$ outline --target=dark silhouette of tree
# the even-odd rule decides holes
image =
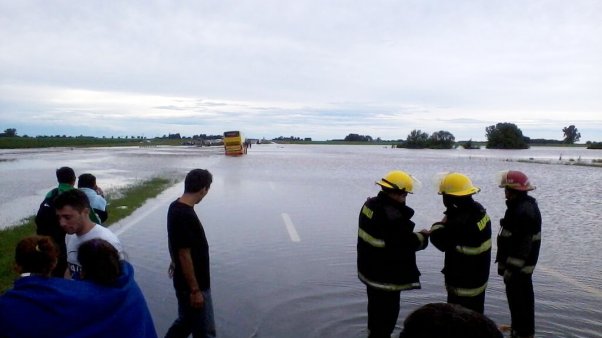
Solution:
[[[473,143],[472,139],[467,140],[462,146],[465,149],[479,149],[479,146],[473,144]]]
[[[578,131],[578,129],[573,125],[568,126],[570,127],[564,127],[562,130],[564,134],[564,143],[569,144],[573,144],[579,140],[581,136],[581,135]]]
[[[15,137],[16,135],[17,130],[14,128],[9,128],[5,129],[4,133],[0,133],[0,136],[3,137]]]
[[[406,140],[405,145],[408,148],[418,149],[425,148],[428,146],[429,135],[426,133],[416,129],[411,131]]]
[[[435,132],[429,137],[428,144],[429,148],[440,149],[450,149],[454,146],[455,139],[454,135],[447,131],[440,130],[440,131]]]
[[[355,134],[351,133],[345,137],[344,141],[361,142],[372,142],[373,140],[373,138],[371,136],[367,135],[363,135]]]
[[[499,123],[486,127],[487,147],[489,149],[525,149],[529,148],[528,143],[529,138],[523,136],[522,132],[515,124],[506,122],[504,123]]]

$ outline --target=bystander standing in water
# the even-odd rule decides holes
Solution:
[[[428,231],[413,232],[415,224],[411,219],[415,211],[406,205],[406,196],[415,190],[418,181],[408,174],[402,171],[391,171],[385,177],[375,183],[382,187],[378,195],[367,200],[362,207],[359,216],[359,222],[357,252],[357,259],[358,277],[366,285],[368,300],[368,329],[370,338],[390,337],[395,327],[400,309],[400,292],[404,290],[418,289],[421,287],[419,279],[420,273],[416,264],[416,251],[425,249],[428,244]]]
[[[506,171],[501,173],[498,187],[505,188],[505,194],[507,209],[504,216],[500,221],[501,229],[497,239],[498,249],[496,259],[498,266],[498,275],[503,276],[511,317],[512,337],[533,337],[535,332],[534,317],[534,294],[532,280],[532,274],[537,264],[541,242],[541,215],[536,200],[527,193],[535,189],[525,174],[519,171]]]
[[[178,317],[173,323],[166,334],[165,338],[184,338],[192,334],[196,338],[215,337],[216,335],[210,286],[209,247],[202,224],[194,210],[194,206],[202,201],[209,191],[212,180],[212,176],[209,171],[202,169],[194,169],[187,174],[184,184],[184,192],[182,196],[170,204],[167,216],[167,224],[169,251],[172,260],[169,270],[172,277],[178,303]]]

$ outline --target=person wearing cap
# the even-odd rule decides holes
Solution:
[[[400,307],[400,291],[421,288],[419,279],[420,273],[417,267],[415,252],[426,248],[428,244],[428,230],[424,229],[419,232],[414,232],[415,223],[411,219],[414,214],[414,210],[406,205],[407,194],[413,192],[419,182],[408,174],[402,171],[392,171],[376,183],[381,189],[377,196],[368,199],[363,205],[359,214],[359,223],[357,249],[357,260],[358,276],[361,282],[366,285],[368,300],[368,323],[369,337],[373,338],[382,337],[390,337],[395,327]]]
[[[504,216],[500,221],[501,229],[497,239],[497,250],[496,261],[498,265],[498,275],[503,276],[511,317],[512,337],[534,337],[534,294],[532,280],[532,275],[538,260],[541,241],[541,214],[536,200],[527,193],[535,189],[525,174],[519,171],[506,171],[501,173],[499,188],[505,188],[505,194],[507,209]]]
[[[449,173],[442,176],[439,182],[439,193],[442,197],[443,203],[446,208],[442,221],[434,223],[430,231],[430,241],[436,248],[445,253],[444,267],[442,271],[444,275],[448,303],[457,304],[480,313],[484,312],[485,293],[488,283],[491,255],[491,221],[482,205],[473,200],[472,196],[480,191],[479,187],[475,187],[467,176],[459,173]]]

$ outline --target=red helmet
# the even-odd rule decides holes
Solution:
[[[529,181],[528,177],[520,171],[516,171],[510,170],[501,173],[501,178],[499,188],[509,188],[514,190],[523,191],[530,191],[535,189],[536,187],[532,185]]]

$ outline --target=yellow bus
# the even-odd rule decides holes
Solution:
[[[228,131],[224,133],[224,146],[226,155],[239,155],[246,154],[246,149],[247,151],[245,140],[243,135],[238,131]]]

